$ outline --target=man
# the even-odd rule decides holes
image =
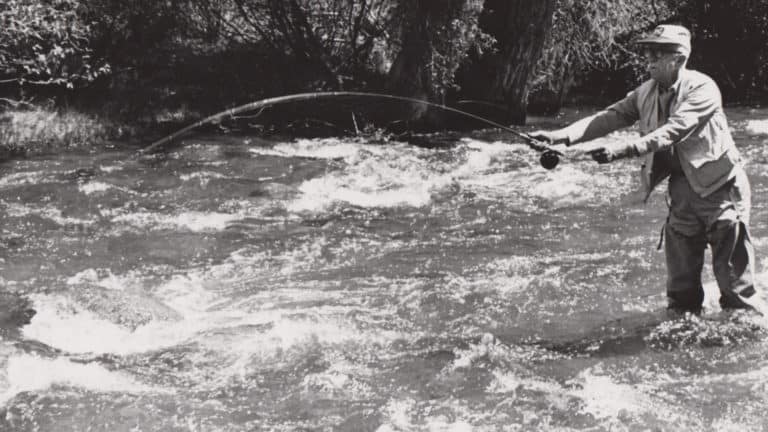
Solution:
[[[591,140],[638,122],[641,137],[631,142],[614,142],[586,151],[600,164],[623,158],[645,156],[642,177],[646,200],[655,186],[668,176],[669,214],[663,231],[666,258],[668,307],[678,311],[700,313],[704,297],[701,279],[705,249],[708,244],[712,249],[713,269],[721,295],[720,303],[723,308],[744,308],[750,306],[764,313],[754,286],[754,253],[747,229],[750,209],[750,186],[738,151],[730,134],[717,85],[707,75],[685,68],[691,49],[690,33],[685,27],[674,25],[660,25],[648,36],[637,42],[643,51],[650,79],[604,110],[559,130],[532,132],[531,136],[555,144],[562,143],[569,145]]]

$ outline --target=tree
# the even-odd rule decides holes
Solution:
[[[402,95],[440,102],[444,100],[447,89],[454,85],[454,74],[472,46],[485,43],[478,25],[479,14],[482,9],[482,2],[474,0],[453,0],[442,2],[427,0],[402,0],[394,14],[399,18],[394,21],[401,24],[393,30],[396,36],[389,39],[397,53],[388,75],[388,88],[394,92]]]
[[[180,45],[174,41],[190,37],[185,32],[187,25],[187,0],[158,1],[154,0],[81,0],[85,15],[91,23],[91,45],[95,53],[126,69],[139,69],[144,65],[167,56],[169,49],[177,49]]]
[[[507,107],[506,121],[519,124],[525,123],[528,96],[532,74],[542,52],[545,39],[550,29],[556,0],[527,1],[523,0],[486,0],[479,23],[482,31],[488,34],[497,41],[493,51],[476,54],[463,73],[461,84],[465,95],[489,102],[500,103]]]
[[[92,34],[92,23],[84,19],[82,6],[77,0],[6,0],[0,3],[0,83],[8,85],[20,92],[27,86],[55,86],[69,88],[93,81],[96,77],[109,71],[108,66],[94,59],[90,45]]]
[[[631,70],[630,79],[640,77],[644,71],[643,63],[639,60],[632,42],[643,31],[648,30],[669,17],[671,13],[664,4],[658,4],[653,0],[558,0],[553,18],[552,29],[547,38],[542,54],[531,82],[532,92],[536,92],[537,104],[544,106],[545,111],[554,112],[562,106],[572,87],[588,76],[598,74],[604,77],[623,69]],[[599,92],[602,88],[591,89]]]
[[[381,90],[432,101],[443,101],[447,91],[455,85],[454,73],[472,45],[488,44],[477,26],[483,0],[415,0],[227,0],[222,2],[207,0],[192,0],[194,13],[229,42],[262,47],[267,51],[273,65],[285,71],[277,78],[283,81],[283,91],[357,88]],[[411,117],[417,118],[423,114],[424,105],[419,105]],[[287,81],[303,73],[303,79]]]
[[[768,95],[768,0],[695,0],[675,1],[667,0],[668,7],[676,14],[670,20],[684,24],[690,28],[693,38],[693,50],[690,62],[692,66],[712,76],[718,83],[723,93],[724,99],[734,101],[763,101]]]
[[[282,78],[287,80],[303,71],[315,77],[311,84],[313,89],[342,89],[350,82],[363,77],[374,67],[375,52],[381,51],[381,42],[386,36],[394,2],[390,0],[192,0],[194,14],[200,18],[208,30],[215,30],[224,44],[260,47],[266,51],[276,67],[282,68]],[[299,90],[286,83],[285,90]]]

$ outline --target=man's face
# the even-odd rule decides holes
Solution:
[[[683,62],[682,54],[678,53],[673,47],[669,47],[662,45],[655,46],[650,44],[643,49],[643,54],[650,77],[659,82],[670,85],[676,80],[679,70],[682,66]]]

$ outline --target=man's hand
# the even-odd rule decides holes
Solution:
[[[545,142],[551,145],[562,144],[569,145],[570,143],[568,138],[566,134],[560,130],[550,131],[539,130],[531,132],[527,135],[537,140]]]
[[[632,144],[620,142],[612,143],[585,151],[592,157],[592,159],[601,164],[609,163],[615,160],[630,157],[637,156],[636,150]]]

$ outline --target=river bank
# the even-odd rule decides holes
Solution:
[[[62,153],[70,151],[94,151],[111,148],[118,144],[139,146],[157,134],[194,120],[193,115],[178,113],[174,114],[158,113],[152,121],[127,121],[108,114],[102,115],[72,108],[61,108],[41,106],[31,106],[25,109],[11,109],[0,112],[0,162],[13,158]],[[164,120],[162,116],[171,117],[173,121]]]
[[[94,151],[113,149],[116,145],[140,147],[212,113],[203,113],[183,108],[144,114],[140,120],[128,121],[111,114],[99,114],[71,108],[60,108],[37,105],[22,109],[8,109],[0,112],[0,162],[15,158],[80,151]],[[744,130],[754,136],[768,136],[768,119],[762,120],[759,114],[761,107],[733,106],[726,108],[730,120],[744,123]],[[546,128],[564,124],[566,119],[580,118],[594,112],[599,108],[588,106],[572,106],[563,108],[556,116],[528,115],[527,125],[542,125]],[[258,128],[253,123],[247,127]]]

